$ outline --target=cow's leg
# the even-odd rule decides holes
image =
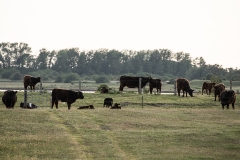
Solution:
[[[177,89],[178,95],[179,97],[180,95],[180,89]]]
[[[71,103],[67,103],[68,107],[68,111],[69,109],[70,111]]]
[[[56,100],[55,103],[56,109],[58,109],[58,100]]]
[[[229,109],[229,104],[227,104],[227,109]]]
[[[232,108],[234,111],[234,101],[232,104]]]
[[[150,88],[150,94],[152,94],[152,92],[153,88]]]
[[[215,97],[215,102],[216,100],[216,94],[214,95]]]
[[[211,88],[209,91],[209,95],[211,95]]]
[[[224,105],[222,103],[222,109],[224,109]]]

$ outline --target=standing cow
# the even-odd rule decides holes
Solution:
[[[214,87],[216,83],[212,82],[204,82],[202,86],[202,96],[205,89],[206,90],[206,94],[209,95],[211,94],[211,91],[213,87]]]
[[[121,76],[120,79],[120,84],[119,91],[123,91],[123,89],[126,85],[129,88],[138,88],[139,86],[139,79],[141,78],[141,88],[145,87],[147,83],[152,82],[153,79],[151,77],[139,77],[125,76]]]
[[[70,90],[60,89],[53,89],[52,92],[51,97],[52,95],[52,105],[51,107],[52,109],[55,103],[57,110],[58,108],[58,101],[65,102],[67,102],[68,108],[69,109],[70,109],[72,102],[73,104],[76,100],[77,99],[83,99],[84,97],[82,93],[83,92],[78,91],[78,92]]]
[[[226,90],[222,91],[220,95],[220,99],[222,107],[223,110],[225,105],[227,106],[227,109],[229,109],[229,105],[232,104],[232,109],[234,109],[234,105],[236,100],[236,96],[234,91],[232,90]]]
[[[216,100],[217,95],[218,97],[220,102],[220,98],[219,98],[222,91],[225,90],[225,85],[221,83],[222,84],[218,84],[214,86],[214,92],[215,102]]]
[[[5,91],[3,96],[2,97],[2,102],[5,104],[6,108],[14,108],[14,106],[17,101],[17,94],[16,96],[17,91],[10,90],[6,90],[8,91]]]
[[[113,103],[113,99],[111,98],[105,98],[104,101],[103,107],[112,107]]]
[[[153,79],[152,82],[149,83],[150,93],[151,95],[154,87],[155,88],[157,89],[157,93],[161,93],[161,85],[162,87],[161,79]]]
[[[25,75],[23,80],[24,86],[25,91],[29,85],[31,90],[35,90],[35,86],[39,81],[40,83],[40,79],[42,78],[38,77],[33,77],[29,75]]]
[[[178,96],[180,96],[180,92],[182,89],[183,93],[183,97],[184,97],[184,93],[186,92],[186,96],[187,98],[187,94],[188,92],[190,96],[193,97],[193,92],[194,90],[190,88],[190,84],[188,80],[184,78],[181,78],[177,79],[177,86]]]

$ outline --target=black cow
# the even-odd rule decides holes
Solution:
[[[194,90],[190,88],[190,84],[188,80],[184,78],[181,78],[177,79],[177,86],[178,96],[180,96],[180,92],[182,89],[183,93],[183,97],[184,97],[184,93],[186,92],[186,96],[187,98],[187,94],[188,92],[190,96],[193,97],[193,92]]]
[[[94,106],[92,105],[88,105],[90,106],[81,106],[77,109],[94,109]]]
[[[78,91],[78,92],[70,90],[60,89],[53,89],[52,92],[51,97],[52,95],[52,105],[51,107],[52,109],[55,103],[57,110],[58,108],[58,101],[67,102],[68,108],[69,109],[70,109],[72,102],[73,104],[76,100],[77,99],[83,99],[84,97],[82,93],[83,92]]]
[[[23,81],[24,85],[24,89],[28,89],[27,88],[29,85],[31,90],[35,90],[35,86],[39,81],[40,83],[40,77],[33,77],[29,75],[25,75]]]
[[[105,87],[102,87],[101,89],[101,93],[109,93],[109,89]]]
[[[147,83],[152,82],[153,79],[150,77],[139,77],[125,76],[121,76],[120,79],[120,84],[119,91],[123,91],[123,89],[126,85],[129,88],[138,88],[139,86],[139,78],[141,78],[141,88],[145,87]]]
[[[5,104],[6,108],[14,108],[14,106],[17,101],[17,94],[16,96],[17,92],[18,91],[8,90],[6,91],[5,91],[3,96],[2,97],[2,102]]]
[[[214,86],[214,94],[215,100],[216,102],[216,97],[218,96],[220,102],[220,95],[223,90],[225,90],[225,85],[221,83],[222,84],[218,84]]]
[[[227,109],[229,109],[229,105],[232,104],[232,109],[234,109],[234,105],[236,100],[236,96],[234,91],[232,90],[226,90],[222,91],[220,95],[220,99],[222,107],[223,110],[225,105],[227,106]]]
[[[157,89],[157,93],[161,93],[161,85],[162,87],[161,79],[153,79],[152,82],[149,83],[150,93],[151,95],[154,87],[155,88]]]
[[[202,86],[202,96],[205,89],[206,91],[207,96],[209,94],[210,96],[212,88],[214,87],[216,83],[212,82],[204,82]]]
[[[104,101],[103,107],[112,107],[113,101],[113,99],[111,98],[105,98]]]
[[[21,102],[20,105],[21,108],[28,109],[33,109],[38,107],[34,104],[32,103],[26,103],[26,105],[25,107],[23,102]]]

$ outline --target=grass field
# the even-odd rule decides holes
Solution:
[[[8,160],[17,159],[78,159],[144,159],[220,159],[224,160],[229,159],[240,159],[240,112],[239,108],[240,104],[240,95],[237,95],[237,100],[235,105],[236,109],[222,110],[220,102],[214,100],[213,95],[208,95],[194,94],[195,97],[180,97],[172,95],[150,95],[148,94],[140,95],[132,93],[114,94],[84,93],[84,99],[78,100],[72,104],[71,110],[68,110],[66,104],[60,103],[58,110],[49,108],[50,101],[50,93],[42,93],[45,97],[49,97],[45,106],[45,102],[38,109],[21,109],[18,104],[23,101],[23,92],[18,92],[18,101],[14,109],[6,109],[4,105],[0,102],[0,159]],[[112,97],[115,103],[121,103],[122,109],[118,110],[103,108],[103,99],[107,97]],[[94,104],[95,109],[83,110],[78,110],[78,106]],[[43,96],[39,93],[35,93],[38,97]]]

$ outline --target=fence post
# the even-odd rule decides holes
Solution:
[[[139,78],[139,90],[138,91],[140,95],[142,93],[141,88],[141,82],[142,78]]]
[[[232,80],[230,80],[230,90],[232,90]]]
[[[177,81],[175,80],[174,80],[174,94],[176,97],[177,93],[176,95],[176,90],[177,86],[176,85]]]
[[[79,79],[79,91],[81,91],[81,81]]]
[[[28,90],[24,89],[24,108],[27,104],[27,91]]]

